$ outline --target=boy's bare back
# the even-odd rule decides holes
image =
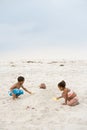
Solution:
[[[10,90],[17,89],[15,88],[19,89],[23,86],[18,83],[15,83],[10,89]]]

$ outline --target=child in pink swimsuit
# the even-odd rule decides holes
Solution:
[[[61,81],[58,85],[59,90],[62,91],[63,91],[62,96],[61,96],[56,99],[64,98],[65,100],[66,101],[62,104],[65,105],[74,106],[79,104],[78,98],[76,93],[73,91],[67,88],[66,87],[66,82],[65,81]]]

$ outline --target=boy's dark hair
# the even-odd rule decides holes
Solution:
[[[21,76],[19,77],[18,78],[18,82],[24,81],[25,79],[25,78]]]
[[[65,88],[66,84],[66,82],[64,80],[62,81],[59,83],[58,82],[58,87],[60,87]]]

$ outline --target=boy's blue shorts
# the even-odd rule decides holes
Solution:
[[[16,94],[14,95],[19,96],[23,94],[24,94],[23,90],[19,89],[13,89],[10,93],[9,91],[9,95],[12,96],[12,94]]]

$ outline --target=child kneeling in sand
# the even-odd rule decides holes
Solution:
[[[19,98],[17,97],[21,95],[25,93],[23,91],[24,90],[29,93],[29,94],[33,94],[24,87],[23,86],[24,81],[25,81],[24,77],[20,76],[19,78],[18,76],[18,82],[11,87],[10,90],[9,95],[13,97],[13,99]],[[24,89],[22,90],[20,88]]]
[[[61,81],[58,85],[59,90],[62,91],[63,91],[62,96],[61,96],[56,99],[64,98],[65,99],[65,103],[63,103],[63,105],[67,105],[72,106],[78,105],[79,103],[77,96],[77,94],[73,91],[68,88],[66,88],[66,82],[65,81]]]

